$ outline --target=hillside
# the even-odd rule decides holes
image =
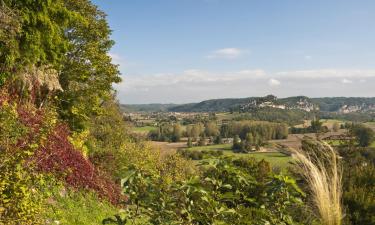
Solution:
[[[177,104],[123,104],[121,105],[120,106],[121,110],[125,112],[140,112],[138,111],[147,112],[164,112],[169,110],[167,109],[177,106]]]
[[[122,109],[127,112],[134,111],[143,111],[152,112],[159,111],[182,112],[227,112],[231,111],[250,112],[256,109],[265,108],[273,108],[289,110],[300,110],[308,112],[318,109],[323,112],[333,112],[342,114],[364,112],[370,112],[375,111],[375,98],[353,97],[335,97],[311,98],[304,96],[297,96],[285,98],[278,98],[272,95],[262,97],[234,98],[206,100],[198,103],[180,104],[181,105],[173,104],[155,104],[133,105],[122,105]]]

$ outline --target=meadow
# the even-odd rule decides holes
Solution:
[[[132,131],[139,133],[147,133],[153,130],[156,130],[157,128],[153,126],[144,126],[140,127],[134,127],[133,126]]]
[[[236,158],[254,158],[257,160],[265,160],[269,162],[273,167],[284,168],[288,167],[293,160],[293,158],[292,157],[280,152],[263,152],[241,153],[236,153],[232,151],[232,144],[220,144],[220,145],[198,146],[186,149],[193,151],[223,151],[225,157],[226,156],[232,156]]]

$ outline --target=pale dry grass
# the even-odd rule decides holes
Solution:
[[[319,215],[322,225],[341,225],[343,216],[342,213],[342,184],[341,168],[338,156],[331,146],[325,143],[320,143],[321,148],[319,154],[308,154],[301,150],[294,150],[293,155],[295,159],[296,159],[301,170],[302,175],[304,176],[311,191],[313,201]]]

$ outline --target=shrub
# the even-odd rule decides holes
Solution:
[[[102,219],[118,212],[118,209],[109,202],[98,197],[96,193],[92,191],[82,190],[77,190],[69,188],[65,188],[62,184],[51,183],[48,191],[49,193],[45,198],[43,214],[41,215],[44,220],[43,224],[80,225],[96,225],[101,224]]]
[[[20,122],[15,105],[10,105],[4,102],[0,107],[0,193],[0,224],[29,224],[36,223],[38,219],[37,215],[40,211],[40,207],[38,196],[35,192],[37,191],[36,184],[39,178],[33,171],[31,167],[26,166],[27,161],[34,148],[27,143],[27,144],[20,140],[31,131],[24,125]]]
[[[33,174],[38,175],[38,173],[51,173],[59,178],[65,180],[67,184],[77,188],[89,188],[97,191],[100,196],[109,198],[114,204],[120,197],[120,188],[97,169],[94,166],[89,160],[84,157],[81,151],[76,150],[70,140],[70,133],[69,129],[66,125],[57,123],[57,117],[54,109],[44,108],[36,109],[34,105],[28,104],[18,105],[14,103],[9,103],[4,99],[1,112],[3,112],[3,124],[1,132],[2,136],[7,136],[11,138],[4,139],[5,148],[11,155],[4,156],[3,160],[10,163],[16,163],[24,167],[24,173],[33,176]],[[10,111],[6,109],[13,109]]]
[[[57,176],[65,180],[68,185],[77,188],[89,188],[95,190],[99,195],[99,196],[108,198],[114,204],[121,200],[121,193],[119,187],[104,175],[99,172],[89,160],[84,157],[81,152],[75,149],[68,139],[70,133],[69,128],[65,125],[60,124],[54,128],[48,137],[48,142],[35,153],[34,160],[38,169],[42,172],[52,173]]]
[[[300,204],[301,193],[294,180],[286,176],[278,175],[272,175],[269,171],[265,173],[262,181],[252,175],[259,171],[264,171],[264,162],[258,163],[253,160],[246,161],[246,159],[236,160],[227,158],[205,161],[199,166],[203,173],[198,176],[192,176],[183,180],[160,186],[160,177],[146,174],[136,170],[130,170],[122,180],[125,193],[129,194],[129,205],[126,218],[130,220],[146,215],[150,218],[145,224],[252,224],[294,224],[291,214]]]

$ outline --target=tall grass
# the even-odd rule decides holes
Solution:
[[[320,143],[319,141],[318,145],[319,152],[308,152],[301,150],[294,150],[293,156],[297,161],[302,175],[304,176],[311,191],[313,201],[319,215],[322,225],[341,225],[343,216],[342,211],[342,169],[340,165],[339,159],[336,153],[331,146],[325,143]]]

